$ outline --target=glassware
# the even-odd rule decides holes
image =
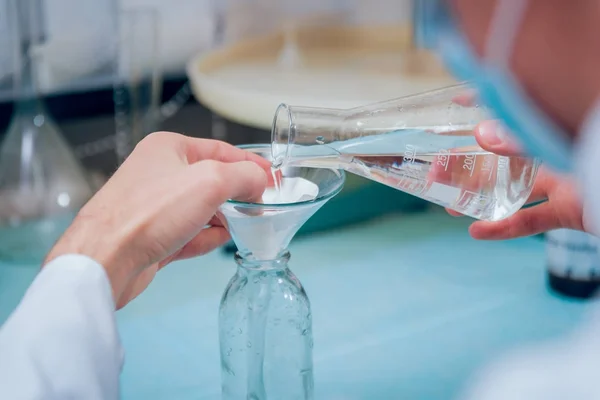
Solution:
[[[222,399],[313,399],[312,349],[313,345],[310,302],[299,280],[287,266],[291,254],[286,250],[295,233],[316,211],[341,190],[345,179],[344,172],[331,169],[291,168],[282,169],[282,186],[299,184],[300,194],[290,203],[274,203],[263,196],[264,204],[229,201],[220,207],[219,217],[227,226],[239,250],[235,258],[238,266],[236,273],[227,286],[221,300],[219,315],[219,330],[222,376]],[[267,158],[270,150],[268,145],[242,146]]]
[[[116,78],[114,84],[115,122],[116,130],[116,154],[119,164],[124,161],[139,141],[149,134],[159,129],[160,125],[183,107],[191,95],[190,85],[186,82],[170,99],[161,104],[163,80],[166,59],[163,51],[165,38],[161,10],[156,6],[137,6],[119,9],[118,50],[115,58]]]
[[[6,5],[8,14],[13,16],[12,45],[20,49],[19,67],[16,78],[18,84],[16,108],[0,151],[0,257],[14,262],[39,263],[70,223],[73,217],[92,195],[92,189],[85,172],[46,109],[38,91],[36,68],[36,46],[43,34],[36,33],[33,28],[42,26],[34,2],[30,0],[7,0]],[[24,27],[28,25],[31,29],[27,31]]]
[[[120,11],[118,69],[114,89],[116,139],[116,151],[118,162],[122,163],[131,152],[137,143],[150,133],[156,130],[159,123],[159,109],[162,90],[162,78],[159,47],[159,21],[157,11],[151,7],[139,7]]]
[[[547,273],[548,283],[551,289],[558,293],[569,297],[585,299],[594,297],[600,287],[600,238],[580,231],[565,229],[558,229],[546,233]]]
[[[302,166],[318,168],[339,168],[398,189],[434,203],[478,219],[494,221],[508,217],[522,207],[531,193],[539,165],[539,161],[520,157],[503,157],[484,150],[477,144],[473,131],[478,123],[493,118],[484,107],[476,102],[468,85],[461,84],[406,97],[347,110],[288,106],[284,103],[277,109],[272,128],[272,156],[275,166]]]

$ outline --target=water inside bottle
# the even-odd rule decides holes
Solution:
[[[256,400],[262,400],[267,398],[264,380],[265,342],[268,317],[267,313],[271,299],[271,289],[269,278],[264,271],[252,279],[252,287],[248,301],[248,340],[247,344],[248,352],[248,391],[249,399]]]
[[[396,133],[390,133],[319,145],[303,146],[295,151],[295,155],[285,161],[285,165],[319,168],[338,168],[365,177],[474,218],[492,221],[503,219],[520,209],[528,199],[537,170],[537,162],[528,158],[498,156],[479,147],[471,132],[414,132],[400,131]],[[281,161],[274,163],[274,168],[281,168]]]

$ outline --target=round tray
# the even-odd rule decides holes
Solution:
[[[425,91],[456,82],[443,69],[438,61],[428,53],[411,50],[411,28],[395,26],[381,27],[331,26],[321,27],[298,28],[295,35],[302,61],[300,65],[284,67],[278,60],[285,42],[283,32],[249,39],[194,57],[188,64],[187,71],[196,99],[210,110],[227,119],[243,125],[269,130],[277,106],[283,102],[294,105],[345,109]]]

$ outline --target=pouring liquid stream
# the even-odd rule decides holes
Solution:
[[[280,201],[281,197],[282,175],[280,172],[280,166],[276,166],[274,163],[271,168],[271,173],[274,183],[275,195],[275,199]]]
[[[420,152],[416,146],[406,145],[403,152],[386,154],[366,153],[349,154],[341,153],[330,155],[297,157],[287,161],[285,165],[318,168],[329,168],[342,169],[461,213],[482,220],[494,221],[502,219],[512,214],[523,206],[530,194],[531,180],[535,178],[535,168],[529,159],[517,157],[504,157],[484,150],[476,145],[461,149],[441,150],[433,152]],[[282,161],[274,163],[273,169],[281,168]]]

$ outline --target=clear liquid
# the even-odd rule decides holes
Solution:
[[[280,199],[281,195],[282,178],[282,174],[280,172],[280,167],[278,166],[273,165],[271,168],[271,174],[274,182],[274,186],[276,194],[276,199]]]
[[[419,152],[416,146],[406,145],[404,152],[389,154],[345,154],[299,157],[288,161],[285,165],[319,168],[337,168],[359,175],[477,219],[493,221],[508,217],[522,207],[530,195],[537,170],[537,164],[530,159],[515,157],[503,157],[486,151],[477,146],[470,146],[461,150],[444,150],[433,152]]]
[[[226,289],[219,310],[219,326],[222,379],[222,400],[257,400],[284,399],[295,400],[312,400],[314,390],[312,360],[312,322],[309,301],[299,281],[289,270],[245,270],[241,269],[233,278]]]
[[[271,297],[271,289],[266,274],[262,273],[255,277],[252,283],[254,286],[250,292],[250,296],[248,300],[248,310],[249,314],[248,321],[248,382],[248,398],[254,400],[265,400],[267,396],[265,387],[264,378],[265,342],[268,309]]]

